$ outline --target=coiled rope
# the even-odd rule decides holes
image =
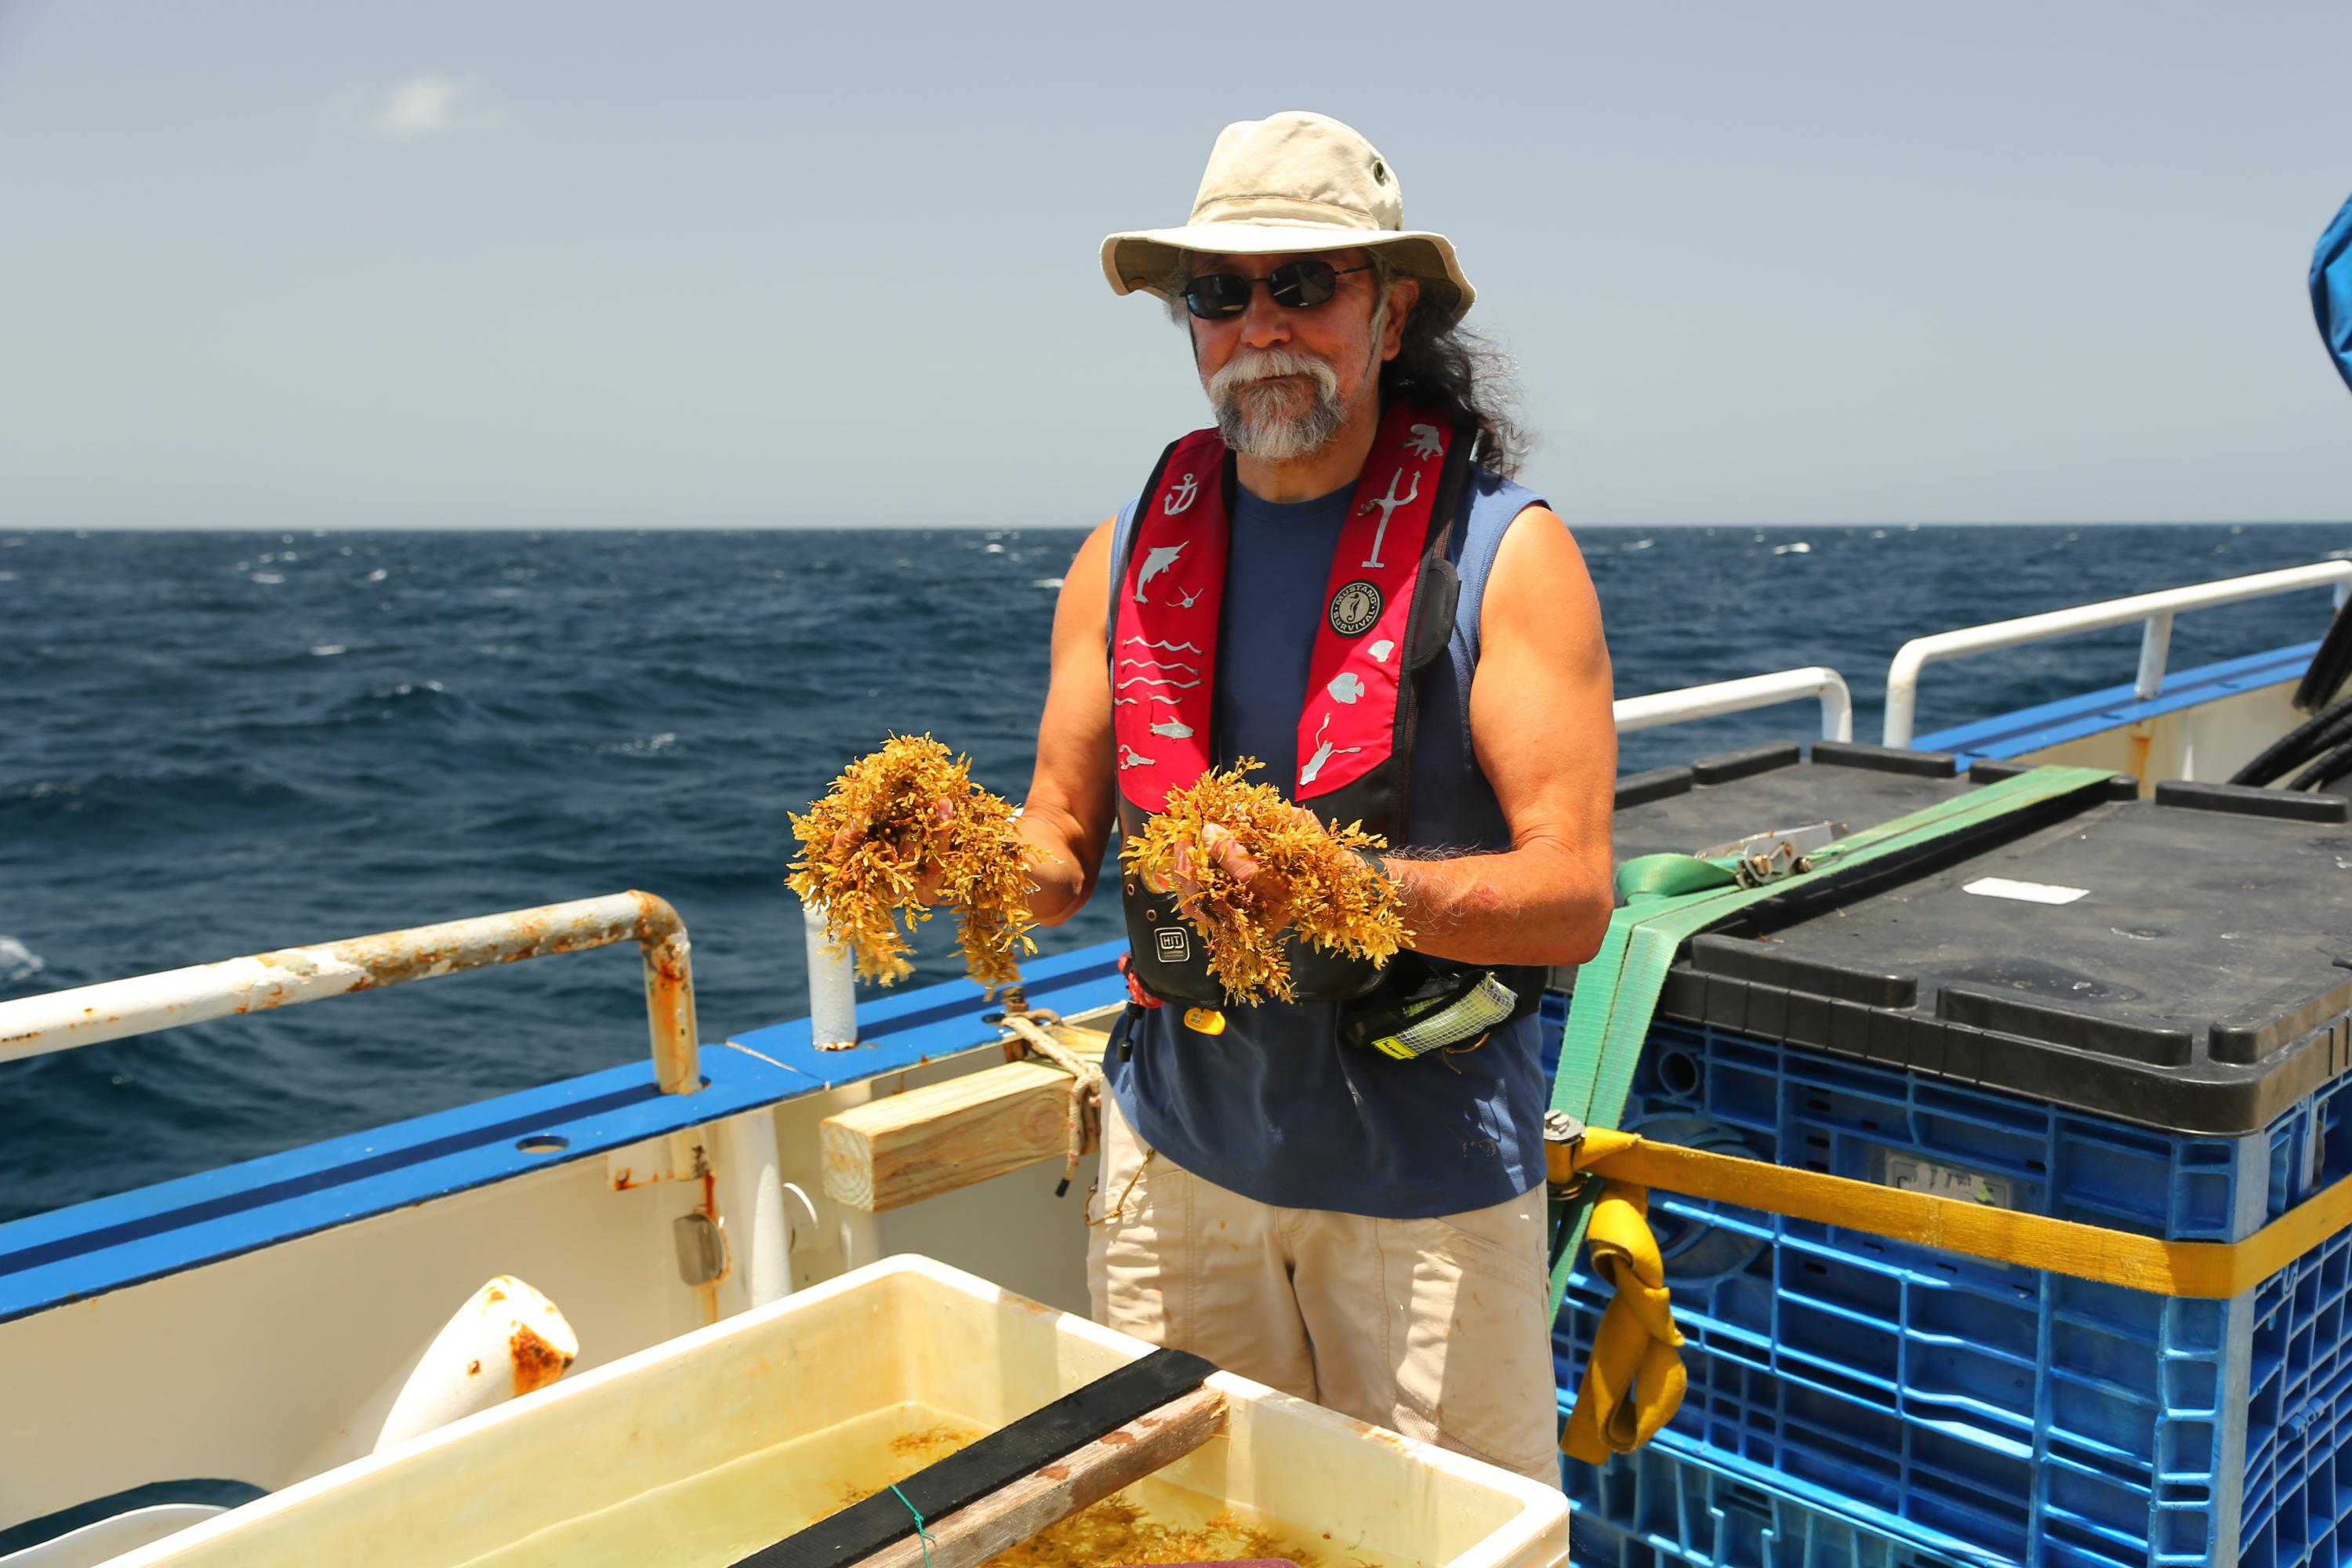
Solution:
[[[1049,1010],[1022,1010],[1008,1007],[1003,1020],[1003,1027],[1033,1054],[1071,1076],[1066,1115],[1066,1170],[1055,1195],[1064,1195],[1071,1184],[1081,1158],[1099,1139],[1101,1094],[1105,1080],[1098,1060],[1074,1052],[1050,1032],[1062,1023],[1058,1015]]]

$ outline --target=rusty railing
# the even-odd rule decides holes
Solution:
[[[584,951],[634,938],[641,945],[653,1059],[659,1088],[667,1093],[693,1093],[700,1085],[688,937],[683,922],[666,900],[633,891],[240,957],[0,1003],[0,1061],[21,1058],[190,1024],[557,953]]]

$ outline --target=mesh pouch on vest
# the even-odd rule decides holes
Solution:
[[[1343,1005],[1339,1023],[1340,1035],[1349,1044],[1402,1060],[1413,1060],[1431,1052],[1480,1044],[1491,1031],[1534,1011],[1539,1001],[1544,972],[1539,968],[1440,968],[1408,949],[1398,952],[1389,964],[1379,987],[1361,999]]]

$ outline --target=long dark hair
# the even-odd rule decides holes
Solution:
[[[1382,399],[1401,395],[1473,430],[1472,461],[1505,477],[1515,477],[1525,459],[1531,438],[1512,415],[1517,393],[1508,355],[1487,338],[1459,324],[1440,325],[1438,317],[1416,307],[1403,328],[1399,353],[1381,367],[1380,384]],[[1384,288],[1393,275],[1391,267],[1373,249],[1376,279]]]

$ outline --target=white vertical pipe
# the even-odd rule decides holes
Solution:
[[[822,905],[803,902],[809,988],[812,1042],[823,1048],[854,1044],[857,1037],[853,962],[845,948],[835,950],[826,936],[824,913]]]
[[[1885,689],[1881,743],[1889,748],[1909,748],[1914,734],[1916,691],[1921,669],[1926,660],[1919,652],[1919,638],[1904,645],[1891,662]]]
[[[1853,710],[1850,691],[1843,680],[1832,671],[1823,671],[1828,677],[1820,693],[1823,738],[1836,742],[1850,742],[1853,738]]]
[[[726,1241],[730,1268],[744,1292],[743,1308],[757,1308],[791,1293],[790,1241],[773,1117],[769,1110],[761,1109],[734,1117],[724,1123],[725,1142],[721,1163],[721,1230]]]
[[[2146,622],[2135,689],[2137,697],[2144,700],[2153,699],[2159,693],[2168,658],[2168,647],[2174,618],[2172,611],[2167,610],[2150,616]]]

